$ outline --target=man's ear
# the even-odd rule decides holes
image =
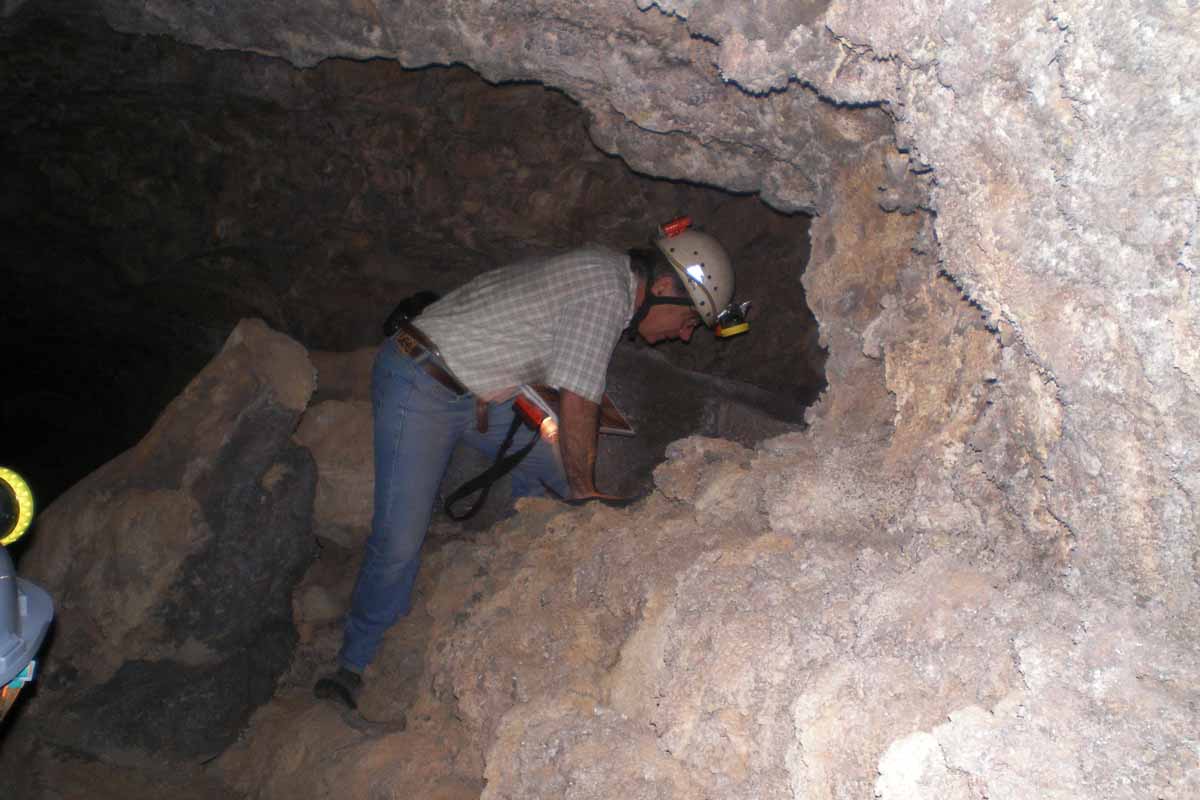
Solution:
[[[671,295],[674,287],[674,280],[669,276],[661,275],[651,283],[651,293],[656,295],[663,296]]]

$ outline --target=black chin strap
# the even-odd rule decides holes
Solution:
[[[635,312],[626,329],[630,340],[637,340],[637,327],[655,305],[680,305],[689,306],[694,305],[690,299],[681,297],[656,295],[651,292],[649,282],[647,282],[644,299],[640,306]]]

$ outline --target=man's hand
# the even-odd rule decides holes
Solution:
[[[597,490],[594,483],[594,473],[599,423],[599,404],[590,401],[564,388],[560,393],[561,401],[558,446],[567,480],[571,490],[571,497],[566,501],[573,505],[580,505],[592,501],[599,501],[614,507],[625,507],[639,498],[627,498],[603,493]]]
[[[574,506],[581,506],[587,503],[595,501],[614,508],[625,508],[642,498],[640,497],[621,497],[617,496],[598,493],[593,495],[584,497],[574,497],[565,501],[568,504]]]
[[[599,404],[588,400],[566,389],[561,389],[559,445],[565,474],[572,493],[572,499],[581,499],[600,495],[594,484],[594,476],[599,416]]]

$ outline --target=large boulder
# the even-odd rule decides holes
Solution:
[[[374,484],[373,473],[372,413],[369,401],[328,400],[314,405],[305,416],[296,433],[296,440],[310,451],[319,467],[314,509],[313,531],[317,536],[347,547],[356,548],[362,545],[371,523]]]
[[[291,621],[291,590],[314,555],[314,543],[309,531],[317,473],[310,452],[293,441],[291,436],[315,386],[314,373],[304,348],[255,319],[238,324],[220,353],[167,408],[147,435],[136,445],[75,486],[43,513],[21,571],[50,591],[58,608],[55,635],[43,658],[46,667],[32,716],[46,738],[66,747],[109,758],[189,758],[218,752],[232,741],[254,707],[271,698],[277,678],[289,663],[296,636]]]

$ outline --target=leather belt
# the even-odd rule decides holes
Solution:
[[[425,334],[407,320],[402,320],[393,338],[401,352],[413,359],[417,366],[447,388],[459,395],[468,394],[469,390],[439,363],[441,359],[438,350]],[[424,360],[416,361],[421,355],[429,355]]]

